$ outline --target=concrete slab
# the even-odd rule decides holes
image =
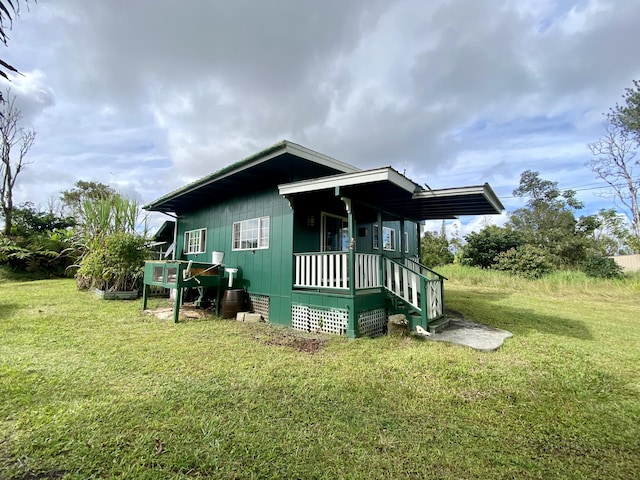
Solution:
[[[477,350],[486,351],[496,351],[504,342],[504,340],[513,336],[511,332],[480,324],[461,318],[451,318],[449,325],[440,332],[432,334],[426,339],[436,341],[449,342],[470,347]]]

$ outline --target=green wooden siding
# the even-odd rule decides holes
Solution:
[[[178,222],[177,243],[177,254],[179,259],[209,262],[213,251],[221,251],[225,253],[224,262],[225,266],[239,268],[238,278],[234,283],[234,287],[244,287],[252,293],[270,296],[270,318],[273,322],[286,324],[290,316],[290,297],[292,278],[293,213],[287,200],[281,197],[274,189],[258,192],[248,192],[243,196],[203,208],[181,215]],[[269,248],[264,249],[232,251],[232,236],[233,222],[269,216]],[[183,254],[184,232],[200,228],[207,228],[206,252],[202,254]]]
[[[210,262],[213,250],[225,252],[224,265],[240,269],[234,284],[235,288],[245,288],[252,294],[269,296],[269,319],[271,323],[291,326],[292,303],[321,308],[347,310],[349,314],[349,327],[346,335],[357,336],[357,313],[385,306],[385,294],[382,290],[352,297],[344,294],[323,293],[292,290],[294,252],[320,252],[321,212],[347,217],[344,204],[334,198],[309,197],[303,202],[296,198],[295,214],[287,200],[279,195],[275,189],[254,192],[248,191],[241,196],[182,214],[177,223],[177,242],[176,255],[178,259]],[[269,249],[232,251],[232,240],[233,222],[269,216]],[[354,208],[356,227],[356,251],[360,253],[376,253],[400,258],[400,221],[384,222],[383,226],[395,228],[397,237],[397,248],[394,253],[382,250],[382,229],[380,229],[380,250],[372,249],[374,215],[356,204]],[[184,254],[184,232],[206,227],[206,252],[199,254]],[[409,256],[418,255],[417,234],[419,224],[406,220],[404,226],[409,236]],[[314,225],[309,225],[309,215],[314,217]]]

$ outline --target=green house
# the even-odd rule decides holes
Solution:
[[[145,285],[192,287],[214,290],[219,305],[221,291],[230,286],[247,291],[252,310],[271,323],[303,330],[323,331],[353,337],[383,334],[389,313],[405,313],[413,330],[419,325],[427,330],[443,316],[443,277],[419,263],[421,223],[426,220],[455,218],[460,215],[483,215],[499,213],[504,207],[488,185],[436,190],[422,187],[390,167],[362,170],[289,141],[283,141],[149,203],[144,209],[169,215],[175,219],[173,259],[162,262],[149,262],[145,271]],[[178,292],[177,308],[181,300]]]

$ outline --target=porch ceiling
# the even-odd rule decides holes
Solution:
[[[499,214],[504,208],[502,204],[488,184],[435,190],[427,190],[411,181],[390,167],[379,169],[343,174],[279,185],[280,194],[286,196],[296,196],[316,192],[333,190],[333,194],[349,198],[353,201],[364,203],[382,211],[386,220],[396,217],[411,219],[416,221],[454,218],[465,215],[476,215]]]

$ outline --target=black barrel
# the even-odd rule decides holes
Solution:
[[[238,312],[244,311],[246,295],[244,289],[228,289],[225,290],[221,304],[221,317],[226,319],[229,318],[235,318]]]

